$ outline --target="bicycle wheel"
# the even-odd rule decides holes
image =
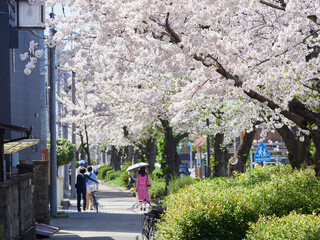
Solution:
[[[142,235],[142,239],[144,240],[148,240],[149,234],[149,217],[147,216],[145,216],[143,222]]]
[[[154,222],[152,226],[150,229],[149,234],[149,238],[147,239],[152,240],[156,240],[155,236],[155,232],[158,230],[156,225],[155,224]]]
[[[98,204],[97,197],[95,196],[93,196],[93,204],[96,211],[98,214]]]

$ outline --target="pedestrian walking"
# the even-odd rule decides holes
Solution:
[[[136,175],[135,177],[136,174],[135,170],[132,170],[132,172],[133,173],[129,174],[128,181],[127,189],[131,189],[131,188],[135,182]]]
[[[93,210],[93,201],[92,196],[90,193],[98,190],[98,181],[97,176],[91,171],[93,170],[91,166],[90,165],[87,169],[88,171],[86,174],[86,189],[87,187],[86,196],[86,209],[89,210]]]
[[[97,176],[98,176],[99,170],[99,166],[95,164],[97,163],[95,162],[92,163],[92,167],[93,173]]]
[[[88,162],[85,160],[81,160],[79,161],[78,162],[79,166],[76,171],[77,176],[80,172],[80,169],[84,168],[88,168],[87,167]]]
[[[146,203],[145,199],[150,202],[151,202],[149,194],[149,190],[152,186],[152,184],[150,178],[146,172],[146,168],[144,166],[140,168],[137,178],[135,190],[138,194],[138,201],[140,206],[140,210],[142,210],[142,204],[144,204],[144,212],[146,209]]]
[[[83,203],[83,209],[85,212],[86,208],[86,178],[85,174],[86,170],[85,168],[81,168],[79,171],[79,173],[77,176],[76,186],[77,192],[77,204],[78,212],[81,212],[81,197],[82,195]]]

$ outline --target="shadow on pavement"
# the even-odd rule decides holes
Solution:
[[[62,238],[60,239],[74,240],[81,239],[98,240],[115,240],[114,238],[108,237],[82,237],[78,235],[65,233],[61,232],[60,234],[55,234],[55,236],[60,237]],[[42,238],[37,238],[37,240],[44,239]]]
[[[142,228],[143,215],[137,214],[130,214],[108,213],[82,212],[80,213],[68,213],[69,217],[67,218],[63,218],[53,219],[50,221],[50,225],[60,227],[60,231],[81,231],[108,232],[126,232],[139,233]]]
[[[78,239],[101,240],[135,240],[140,239],[143,219],[143,214],[136,211],[136,198],[132,197],[129,191],[121,188],[109,186],[101,184],[97,193],[100,206],[98,213],[91,211],[77,212],[76,203],[76,199],[70,198],[71,206],[66,210],[60,209],[60,214],[64,215],[69,217],[63,217],[52,219],[49,224],[60,228],[60,231],[53,235],[51,239],[56,240],[74,240]],[[67,191],[68,195],[71,193]]]

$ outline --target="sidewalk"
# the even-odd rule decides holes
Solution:
[[[99,185],[99,189],[97,193],[99,205],[99,212],[112,213],[136,213],[141,214],[138,210],[137,198],[132,196],[130,193],[130,191],[124,188],[105,185],[100,183]],[[61,205],[58,208],[58,212],[66,212],[64,213],[73,212],[77,212],[77,202],[76,198],[71,199],[71,193],[69,189],[66,193],[71,205],[68,209],[62,209]]]
[[[76,199],[70,199],[71,206],[67,209],[58,208],[58,218],[50,220],[50,225],[60,227],[60,231],[50,238],[54,240],[59,239],[74,240],[79,239],[102,240],[134,240],[141,239],[141,233],[143,217],[143,214],[138,207],[137,198],[132,196],[129,191],[123,188],[108,186],[100,183],[98,193],[97,193],[99,204],[99,212],[92,211],[78,212]]]

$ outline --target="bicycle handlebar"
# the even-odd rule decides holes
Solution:
[[[150,200],[149,202],[146,198],[142,201],[148,202],[146,203],[149,203],[150,206],[152,206]]]

